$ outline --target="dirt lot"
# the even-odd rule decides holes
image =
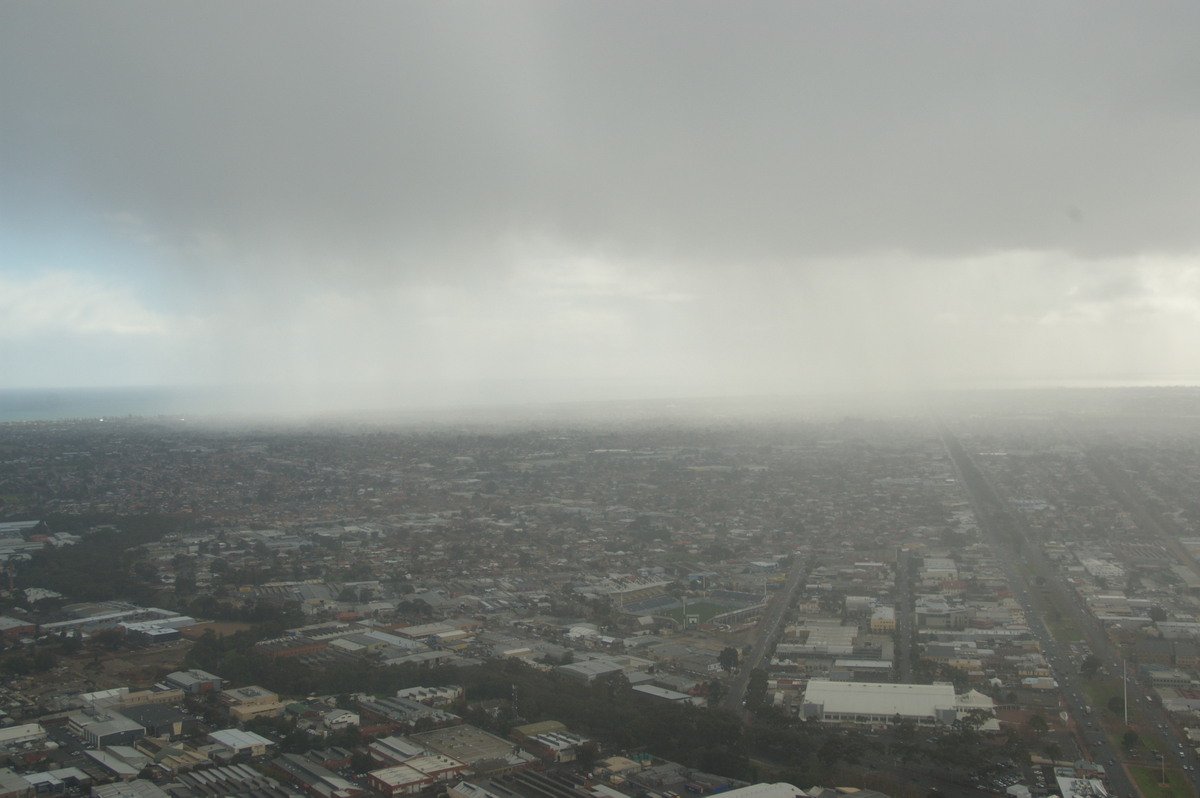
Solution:
[[[181,635],[189,640],[196,640],[208,630],[212,631],[219,637],[252,628],[252,624],[236,622],[206,621],[181,629]]]
[[[96,685],[95,689],[106,689],[110,687],[129,686],[132,690],[149,687],[168,673],[181,669],[184,657],[191,645],[190,641],[181,640],[173,643],[162,644],[147,649],[100,654],[98,658],[90,651],[86,656],[75,658],[63,658],[59,663],[66,665],[71,673],[77,674],[82,678],[90,678]]]
[[[91,643],[75,654],[59,655],[55,667],[49,671],[32,676],[13,680],[8,686],[36,702],[51,696],[95,691],[125,686],[133,690],[148,688],[167,674],[182,668],[184,658],[196,639],[209,630],[220,636],[251,628],[251,624],[231,622],[205,622],[181,630],[184,639],[140,649],[134,648],[110,651]]]
[[[48,696],[88,692],[124,686],[134,690],[147,688],[167,674],[181,668],[183,659],[191,645],[190,641],[182,640],[145,649],[111,652],[90,646],[75,654],[59,656],[54,669],[36,675],[13,680],[8,687],[38,702]]]

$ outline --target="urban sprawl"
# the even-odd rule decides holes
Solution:
[[[1200,393],[1146,389],[961,397],[959,403],[879,416],[830,414],[805,420],[659,409],[640,418],[379,425],[227,426],[169,417],[0,424],[0,796],[451,796],[455,798],[680,798],[725,793],[743,798],[926,798],[930,796],[1195,796],[1200,706]]]

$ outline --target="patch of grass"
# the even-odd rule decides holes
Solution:
[[[1092,680],[1084,683],[1082,688],[1086,694],[1090,703],[1099,714],[1103,724],[1107,728],[1113,720],[1121,722],[1121,731],[1124,732],[1124,712],[1113,713],[1109,707],[1109,702],[1114,698],[1121,700],[1124,694],[1124,689],[1120,678],[1105,678]],[[1130,726],[1136,726],[1141,718],[1141,711],[1136,702],[1131,702],[1129,706],[1129,716]]]
[[[1160,768],[1144,767],[1130,767],[1129,770],[1142,794],[1148,798],[1190,798],[1193,794],[1184,774],[1177,770],[1167,770],[1166,774],[1168,782],[1165,786],[1161,782],[1162,772]]]
[[[1069,643],[1080,642],[1084,640],[1082,632],[1072,619],[1072,614],[1064,609],[1059,603],[1056,596],[1049,592],[1043,592],[1039,591],[1032,596],[1032,602],[1036,611],[1045,619],[1046,626],[1055,639],[1062,643]]]
[[[1060,620],[1056,621],[1048,621],[1047,624],[1051,633],[1059,642],[1066,643],[1080,642],[1084,639],[1082,634],[1078,627],[1072,622],[1065,620]]]
[[[706,602],[697,602],[693,603],[689,602],[686,609],[686,615],[698,615],[701,623],[706,622],[716,615],[729,611],[729,607]],[[685,612],[684,608],[677,608],[664,614],[673,618],[678,622],[683,623],[685,619]]]

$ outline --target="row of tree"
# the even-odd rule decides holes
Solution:
[[[117,599],[150,604],[156,599],[157,569],[145,560],[141,546],[159,540],[166,534],[183,531],[196,526],[196,522],[188,517],[156,515],[123,517],[93,515],[76,517],[46,518],[47,524],[52,530],[84,533],[79,543],[59,548],[48,547],[36,552],[17,570],[16,587],[40,587],[60,593],[74,601],[101,601]],[[95,527],[102,527],[95,532],[88,531]]]

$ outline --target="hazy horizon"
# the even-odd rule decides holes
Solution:
[[[1200,418],[1200,385],[1120,384],[1033,385],[912,392],[866,391],[781,394],[667,395],[616,398],[598,397],[532,399],[524,395],[498,396],[492,401],[427,401],[353,397],[342,401],[296,402],[266,392],[249,396],[239,391],[214,387],[155,387],[0,389],[0,423],[115,420],[179,421],[221,427],[245,424],[276,426],[349,423],[383,427],[413,423],[456,424],[548,424],[643,422],[802,422],[856,417],[877,419],[945,412],[977,412],[984,410],[1041,414],[1050,413],[1166,416]]]
[[[417,4],[284,2],[167,4],[128,0],[95,5],[10,3],[0,6],[0,251],[0,367],[8,390],[159,386],[235,392],[293,414],[387,407],[956,390],[1043,385],[1200,383],[1200,147],[1200,50],[1193,45],[1200,7],[1185,3],[840,4],[795,2]]]

